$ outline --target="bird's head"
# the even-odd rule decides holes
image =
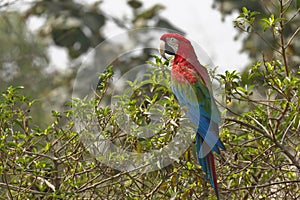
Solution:
[[[177,64],[186,61],[189,63],[190,67],[192,67],[197,71],[198,75],[203,78],[204,83],[211,86],[211,82],[206,68],[199,62],[196,54],[192,45],[190,41],[183,36],[179,34],[175,33],[167,33],[163,35],[160,37],[161,42],[159,51],[162,57],[166,59],[166,54],[172,55],[174,56],[173,63]],[[184,63],[185,66],[188,63]]]
[[[160,53],[163,58],[167,58],[165,54],[176,56],[177,55],[186,59],[193,54],[194,51],[190,41],[183,36],[179,34],[175,33],[169,33],[162,35],[160,39],[161,40],[160,49],[159,48]]]

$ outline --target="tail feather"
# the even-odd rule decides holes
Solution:
[[[196,147],[198,156],[198,160],[205,174],[205,176],[206,180],[210,181],[211,184],[214,189],[216,195],[218,200],[220,199],[218,189],[216,172],[214,160],[214,156],[211,150],[207,155],[203,155],[203,146],[205,146],[205,144],[203,141],[203,140],[200,135],[197,134],[196,139]]]
[[[210,177],[210,181],[212,185],[213,189],[214,187],[215,193],[216,195],[218,200],[220,199],[219,196],[217,181],[216,171],[214,161],[214,157],[212,152],[210,152],[207,156],[208,161],[209,169],[211,175]]]

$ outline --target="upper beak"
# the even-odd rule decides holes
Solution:
[[[160,54],[163,58],[167,59],[165,53],[165,41],[161,41],[159,50]]]

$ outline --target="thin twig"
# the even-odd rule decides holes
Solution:
[[[162,179],[153,190],[148,193],[144,199],[144,200],[150,198],[152,199],[153,195],[160,187],[162,185],[164,181]]]
[[[295,157],[279,142],[270,135],[268,134],[268,130],[266,133],[265,130],[267,129],[263,128],[264,129],[258,128],[258,127],[242,121],[232,118],[226,118],[225,121],[228,121],[235,122],[241,125],[252,129],[262,134],[267,138],[274,142],[276,146],[282,150],[284,154],[288,157],[293,164],[300,170],[300,165],[297,161]],[[254,118],[251,118],[252,120],[254,119],[257,123],[261,124]]]
[[[107,178],[101,181],[95,183],[89,186],[85,187],[80,187],[77,191],[77,193],[80,193],[93,188],[97,187],[97,186],[109,181],[110,181],[123,175],[129,173],[136,171],[148,166],[150,164],[146,164],[146,165],[141,166],[130,171],[125,171],[117,174],[113,176]]]
[[[34,190],[27,188],[22,187],[9,184],[1,182],[0,183],[0,187],[6,188],[10,188],[8,189],[16,191],[21,190],[19,191],[35,194],[44,195],[48,194],[48,193],[35,190]]]
[[[285,48],[285,49],[289,47],[289,46],[292,42],[293,40],[296,36],[300,30],[300,27],[298,27],[296,31],[294,33],[290,38],[284,48]]]
[[[282,181],[269,183],[260,185],[250,186],[243,187],[232,189],[226,189],[229,191],[234,191],[245,190],[253,188],[260,188],[269,187],[275,185],[287,184],[300,183],[300,180],[291,180],[287,181]]]
[[[289,69],[286,56],[286,50],[285,46],[284,37],[283,33],[284,25],[283,21],[280,21],[280,36],[281,50],[281,54],[283,58],[284,64],[286,75],[288,78],[289,76]],[[285,17],[283,16],[284,12],[283,0],[280,0],[280,18],[281,18]]]

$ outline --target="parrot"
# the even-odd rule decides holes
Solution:
[[[160,38],[161,42],[159,52],[164,59],[167,59],[166,54],[173,56],[171,63],[171,88],[178,101],[180,106],[185,106],[186,108],[185,113],[187,117],[195,126],[197,159],[204,172],[206,180],[210,181],[212,187],[218,200],[220,199],[218,189],[216,172],[213,151],[220,155],[220,149],[225,150],[225,147],[219,138],[219,125],[221,121],[221,117],[214,98],[213,96],[212,85],[207,69],[199,62],[194,49],[190,41],[180,34],[176,33],[165,33]]]

